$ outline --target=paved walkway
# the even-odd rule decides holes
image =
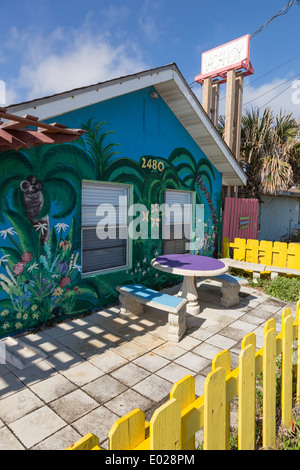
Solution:
[[[0,366],[0,450],[19,450],[25,449],[52,450],[64,449],[89,432],[100,437],[101,445],[107,449],[108,433],[115,420],[137,407],[144,412],[149,421],[155,409],[167,400],[173,383],[190,373],[195,379],[197,396],[203,395],[205,377],[211,370],[211,359],[224,348],[231,352],[232,369],[237,366],[241,339],[252,330],[257,335],[257,348],[262,347],[264,322],[269,318],[274,317],[280,331],[281,325],[281,313],[286,306],[291,307],[295,317],[296,305],[278,301],[247,287],[242,287],[240,304],[235,308],[227,309],[219,306],[220,288],[211,283],[198,283],[201,302],[201,312],[198,317],[187,316],[187,333],[178,345],[166,340],[168,328],[166,313],[148,309],[144,315],[134,319],[126,320],[119,317],[119,306],[104,309],[85,317],[59,324],[35,334],[24,335],[18,338],[19,353],[25,367],[21,369],[8,363]],[[13,351],[13,339],[11,339],[10,351]],[[175,292],[174,288],[165,291],[171,293]]]

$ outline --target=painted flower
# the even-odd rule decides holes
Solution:
[[[29,263],[33,258],[33,254],[30,252],[28,251],[24,253],[21,258],[22,258],[22,262],[25,264]]]
[[[31,310],[34,311],[39,307],[35,304],[31,306]]]
[[[43,235],[44,235],[44,231],[47,231],[47,223],[43,223],[39,222],[38,224],[34,225],[34,229],[35,227],[36,231],[39,231],[40,230],[42,234]]]
[[[3,328],[4,330],[10,327],[10,325],[7,321],[3,326]]]
[[[64,232],[64,231],[70,226],[64,223],[57,223],[55,226],[55,228],[58,234],[59,233],[62,231]]]
[[[68,264],[66,262],[62,261],[60,261],[57,266],[57,271],[60,272],[61,275],[65,274],[68,270]]]
[[[75,286],[74,289],[73,289],[76,294],[80,294],[81,292],[80,288],[77,286]]]
[[[56,287],[58,288],[55,288],[54,293],[53,293],[55,297],[60,297],[62,295],[63,291],[60,287]]]
[[[12,235],[16,234],[16,233],[13,227],[10,227],[10,228],[3,230],[0,232],[0,235],[5,239],[8,234]]]
[[[159,204],[155,203],[157,204],[151,204],[151,212],[152,214],[156,212],[158,213],[159,211]]]
[[[149,214],[149,210],[145,211],[147,212],[143,211],[142,212],[143,217],[142,222],[144,222],[144,221],[148,222]]]
[[[152,225],[152,227],[159,227],[159,223],[160,221],[159,217],[151,217]]]
[[[71,249],[72,246],[70,242],[66,240],[62,240],[64,241],[61,241],[59,245],[63,250],[64,251],[69,250],[67,249]]]
[[[31,266],[28,267],[27,272],[31,273],[33,269],[38,269],[38,263],[34,262]],[[37,276],[36,278],[36,276],[33,278],[37,279],[39,277]]]
[[[66,285],[71,283],[71,280],[69,276],[65,276],[60,280],[59,284],[61,288],[64,288]]]
[[[8,260],[7,258],[11,255],[5,255],[1,257],[0,260],[0,267],[5,261],[7,264]]]
[[[7,316],[9,314],[9,310],[7,309],[3,310],[0,314],[0,316],[4,317],[2,316]]]
[[[15,322],[15,328],[18,329],[22,328],[22,323],[21,322],[17,322],[16,324]]]
[[[13,269],[13,273],[17,276],[21,275],[23,273],[24,269],[24,264],[23,262],[19,262],[16,264],[15,265]]]
[[[81,272],[81,268],[82,269],[80,265],[74,264],[72,269],[76,269],[80,272]]]

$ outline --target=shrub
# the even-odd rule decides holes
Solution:
[[[300,282],[300,278],[292,278],[283,276],[279,276],[271,281],[265,286],[265,290],[266,294],[270,295],[270,296],[278,298],[278,299],[290,302],[296,302],[299,300]]]

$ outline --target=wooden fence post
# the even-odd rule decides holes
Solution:
[[[238,421],[238,446],[239,450],[254,450],[255,444],[255,348],[254,344],[248,344],[241,352],[239,356],[239,369],[238,394],[239,398]]]
[[[113,425],[108,435],[109,439],[109,450],[132,450],[139,444],[145,440],[145,415],[140,409],[136,409],[131,412],[117,420]]]
[[[230,373],[231,371],[231,361],[230,354],[228,350],[223,350],[215,356],[212,362],[212,371],[215,371],[217,368],[222,367],[225,371],[226,375]],[[230,403],[231,402],[227,403],[227,397],[226,399],[226,412],[225,435],[225,450],[229,450],[230,448]]]
[[[263,447],[271,447],[275,445],[276,429],[276,323],[275,319],[270,319],[265,323],[264,332],[263,357]]]
[[[300,299],[297,303],[297,312],[296,317],[297,331],[297,342],[296,361],[297,361],[296,366],[296,376],[297,374],[296,381],[296,399],[298,404],[300,405]]]
[[[170,393],[170,399],[176,399],[180,403],[181,407],[181,412],[195,400],[195,378],[189,375],[174,384]],[[181,427],[181,450],[195,450],[195,435],[194,435],[188,439],[186,438],[183,427]]]
[[[225,436],[226,432],[226,373],[223,368],[219,368],[208,374],[204,386],[204,450],[225,450],[226,442]]]
[[[272,266],[285,267],[287,267],[287,253],[288,247],[287,243],[281,242],[274,242],[273,247],[273,251]]]
[[[175,399],[171,399],[155,411],[150,422],[150,450],[180,450],[181,426],[181,404]]]
[[[84,436],[79,440],[67,448],[66,447],[67,452],[69,450],[105,450],[100,447],[99,442],[99,438],[91,433],[88,433],[88,434]]]
[[[290,428],[292,419],[292,367],[293,345],[293,320],[290,308],[286,308],[282,314],[282,358],[281,395],[282,423],[288,428]]]

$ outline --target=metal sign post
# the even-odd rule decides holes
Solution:
[[[240,135],[242,112],[243,82],[244,77],[254,73],[250,60],[250,34],[203,53],[201,59],[201,72],[194,80],[203,85],[203,91],[202,106],[216,127],[218,123],[219,103],[219,88],[221,84],[226,83],[226,100],[225,121],[224,140],[235,156],[239,161],[240,149]],[[228,196],[230,196],[230,187],[228,187]],[[237,188],[234,189],[235,194],[237,197]]]

